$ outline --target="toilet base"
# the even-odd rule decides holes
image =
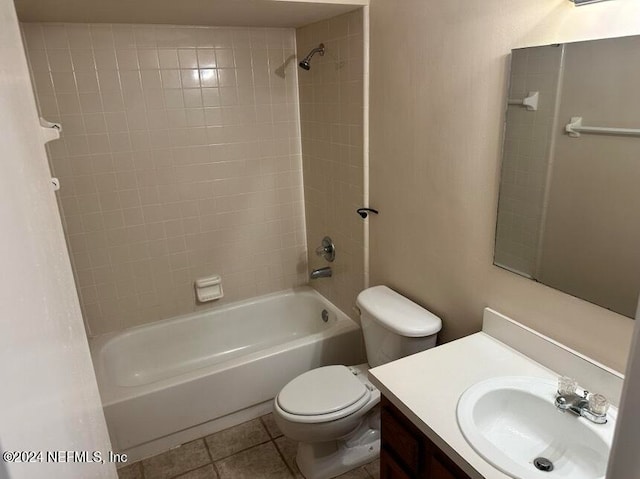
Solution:
[[[297,449],[296,462],[301,473],[307,479],[329,479],[340,475],[374,460],[379,457],[380,449],[379,411],[377,407],[354,433],[340,440],[317,443],[306,443],[300,442]]]

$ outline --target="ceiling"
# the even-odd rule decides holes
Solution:
[[[367,4],[369,0],[352,0],[347,2],[340,0],[311,1],[307,0],[54,0],[14,0],[19,19],[23,22],[67,22],[90,23],[134,23],[188,25],[285,27],[298,27],[348,12]]]

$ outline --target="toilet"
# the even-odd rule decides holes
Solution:
[[[368,363],[355,366],[334,365],[317,368],[301,374],[283,387],[274,400],[274,419],[284,435],[298,442],[296,461],[299,469],[306,479],[330,479],[373,460],[379,455],[380,443],[380,418],[379,411],[380,393],[367,379],[367,369],[434,347],[442,324],[440,318],[387,287],[381,285],[364,290],[358,295],[357,304],[361,312],[361,322]]]

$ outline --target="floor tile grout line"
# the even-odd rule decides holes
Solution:
[[[283,453],[278,446],[278,445],[275,440],[275,438],[274,438],[270,441],[273,442],[275,448],[293,478],[296,478],[296,474],[292,467],[290,466]]]
[[[178,479],[186,474],[190,473],[201,468],[203,468],[209,465],[213,465],[213,463],[206,463],[198,466],[194,468],[183,471],[178,474],[174,476],[170,476],[170,477],[166,479]]]
[[[215,463],[216,462],[212,462],[212,466],[216,475],[217,479],[221,479],[221,476],[220,471]]]
[[[255,447],[266,444],[268,442],[273,441],[270,438],[265,441],[260,442],[236,451],[231,454],[219,458],[214,460],[212,458],[212,463],[215,463],[220,461],[225,460],[235,455],[248,450]],[[210,457],[214,457],[211,454],[210,455]],[[208,448],[208,443],[207,445],[207,450]]]
[[[203,464],[195,468],[187,470],[184,471],[175,476],[171,476],[166,479],[179,479],[183,476],[197,470],[201,468],[203,468],[211,464],[212,466],[212,463],[206,463],[208,464]]]
[[[144,469],[142,464],[142,460],[139,460],[125,466],[121,468],[116,468],[116,472],[118,479],[120,476],[120,471],[124,469],[132,467],[136,465],[138,465],[140,473],[141,474],[140,479],[145,479]]]
[[[210,461],[206,463],[201,464],[194,468],[182,471],[176,475],[170,476],[166,479],[178,479],[182,476],[189,473],[213,463],[211,457],[210,452],[203,438],[200,438],[181,444],[179,446],[170,449],[164,453],[161,453],[155,456],[151,456],[151,458],[164,454],[169,451],[178,449],[182,447],[187,444],[193,443],[202,440],[206,451]],[[146,476],[144,472],[143,460],[140,460],[141,467],[143,471],[143,478],[141,479],[146,479]]]
[[[272,438],[271,434],[267,426],[266,425],[265,421],[263,420],[263,416],[260,416],[259,419],[259,421],[267,433],[267,435],[271,438]]]
[[[205,438],[204,437],[202,438],[208,455],[211,463],[213,464],[214,462],[213,457],[210,450],[209,446]]]
[[[276,444],[274,439],[270,438],[269,440],[263,442],[244,449],[238,451],[226,457],[213,462],[213,465],[216,470],[219,479],[221,479],[221,476],[217,467],[217,462],[233,457],[254,448],[265,445],[269,443],[272,443],[278,455],[284,464],[288,471],[291,477],[295,479],[296,475],[287,462],[284,457],[282,453]]]
[[[210,450],[209,445],[206,440],[207,439],[203,438],[204,443],[211,461],[212,466],[216,475],[217,479],[221,479],[221,475],[219,470],[214,460]]]
[[[279,436],[274,436],[269,429],[264,419],[264,417],[269,416],[267,415],[272,414],[274,413],[270,413],[266,415],[264,415],[259,417],[260,421],[261,422],[269,437],[273,440],[283,436],[283,435],[279,429],[277,430],[281,433],[280,434]]]
[[[212,466],[217,479],[220,479],[221,476],[217,467],[214,460],[205,437],[202,437],[203,441]]]

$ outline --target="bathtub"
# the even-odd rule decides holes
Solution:
[[[287,382],[308,369],[331,364],[358,364],[365,361],[360,328],[356,323],[313,289],[305,287],[251,299],[90,339],[91,351],[108,427],[114,450],[127,453],[130,461],[154,454],[188,441],[239,423],[270,411],[272,399]]]

